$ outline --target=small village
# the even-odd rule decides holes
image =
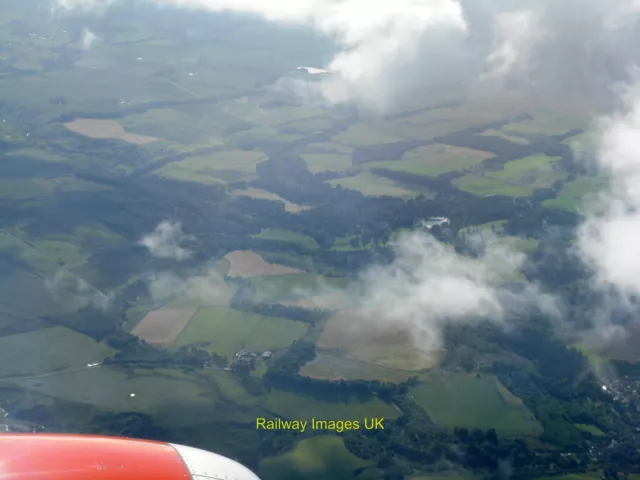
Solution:
[[[248,351],[243,349],[235,353],[235,359],[230,365],[229,369],[233,369],[238,367],[243,368],[243,367],[253,371],[257,366],[264,365],[272,357],[273,353],[272,351],[256,352]]]

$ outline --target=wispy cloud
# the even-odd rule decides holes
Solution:
[[[183,234],[180,223],[174,223],[167,221],[162,221],[153,232],[143,237],[138,243],[147,248],[150,254],[156,258],[167,259],[171,259],[180,261],[188,259],[192,255],[191,251],[179,245],[192,237]]]
[[[442,333],[445,326],[454,323],[471,323],[488,320],[500,325],[507,325],[515,314],[521,315],[531,309],[537,309],[551,315],[558,314],[556,302],[553,297],[540,291],[537,285],[526,281],[520,272],[526,259],[526,255],[512,248],[498,238],[476,237],[473,241],[483,243],[484,253],[475,259],[458,253],[449,246],[441,243],[426,232],[413,232],[398,239],[395,246],[395,258],[390,264],[373,266],[362,274],[363,289],[362,304],[370,313],[363,325],[370,321],[390,324],[399,329],[409,331],[417,346],[426,351],[433,351],[442,347]]]
[[[496,15],[494,48],[488,57],[489,70],[488,77],[504,77],[514,72],[521,72],[530,62],[533,48],[540,40],[541,32],[539,26],[539,19],[534,12],[525,10],[510,12],[503,12]]]
[[[225,284],[224,279],[214,268],[209,268],[202,273],[191,276],[183,277],[172,272],[160,272],[154,273],[148,276],[149,293],[154,301],[163,302],[173,299],[189,299],[194,300],[203,305],[225,305],[228,301],[230,288]]]
[[[83,35],[80,43],[83,50],[90,50],[94,44],[98,39],[97,35],[90,30],[85,28],[83,31]]]
[[[111,305],[114,299],[113,294],[106,294],[91,285],[83,279],[68,271],[64,270],[59,270],[54,276],[45,280],[45,287],[49,290],[56,301],[61,304],[91,305],[96,308],[103,310],[107,310]]]

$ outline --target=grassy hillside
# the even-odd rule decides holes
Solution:
[[[101,362],[115,351],[104,344],[97,342],[89,337],[63,327],[52,327],[22,334],[0,337],[0,377],[19,376],[32,376],[72,369],[82,368],[91,363]]]
[[[488,429],[493,428],[504,435],[533,435],[541,432],[541,428],[533,413],[526,408],[521,400],[511,394],[496,378],[489,376],[476,377],[467,375],[449,375],[442,377],[435,377],[427,380],[410,390],[410,397],[424,409],[434,423],[449,428],[462,427]]]
[[[220,355],[225,356],[231,360],[236,352],[242,349],[259,352],[289,346],[293,341],[301,338],[307,331],[308,326],[302,323],[280,318],[274,318],[238,311],[223,307],[206,307],[199,310],[176,340],[176,346],[205,342],[209,344],[205,348]]]
[[[367,462],[350,453],[345,447],[342,438],[334,436],[319,436],[300,441],[292,451],[278,456],[264,459],[260,466],[260,476],[265,480],[352,480],[360,477],[355,477],[356,470],[372,466],[372,462]]]

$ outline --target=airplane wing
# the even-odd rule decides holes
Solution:
[[[20,480],[24,479],[71,480],[260,480],[254,473],[237,462],[223,456],[187,446],[151,441],[116,437],[60,434],[27,434],[8,433],[0,435],[0,479]]]

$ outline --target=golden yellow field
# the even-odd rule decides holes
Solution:
[[[234,251],[227,254],[225,258],[229,261],[230,265],[228,276],[233,277],[247,277],[260,276],[279,275],[296,273],[300,273],[300,270],[290,267],[282,265],[268,263],[257,253],[250,251]]]
[[[129,133],[119,124],[115,120],[95,119],[77,119],[72,122],[65,123],[64,126],[71,131],[89,137],[99,139],[119,139],[133,144],[142,145],[160,140],[154,137]]]
[[[151,344],[167,346],[172,344],[198,310],[198,308],[190,307],[192,308],[181,308],[156,310],[148,313],[138,325],[130,332]]]

